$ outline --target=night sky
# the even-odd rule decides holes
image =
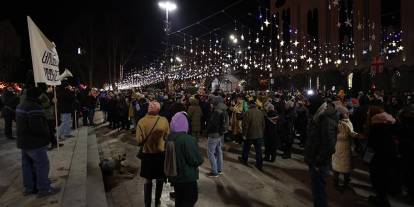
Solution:
[[[6,20],[10,20],[20,36],[22,46],[22,60],[28,68],[31,64],[26,17],[28,14],[48,38],[56,43],[59,54],[63,51],[76,53],[76,48],[72,48],[66,47],[70,37],[70,33],[85,29],[77,26],[80,22],[87,21],[92,18],[94,23],[93,27],[97,27],[108,19],[115,18],[122,23],[120,24],[109,25],[109,30],[122,32],[122,37],[136,41],[136,48],[129,63],[129,67],[136,67],[147,64],[161,55],[165,45],[162,44],[165,35],[163,31],[165,12],[158,8],[158,1],[154,0],[113,0],[91,1],[85,0],[57,1],[44,0],[40,1],[8,1],[11,3],[2,4],[0,12],[0,21]],[[170,14],[170,19],[172,23],[172,32],[191,24],[211,14],[221,10],[227,6],[238,0],[175,0],[179,8]],[[188,35],[197,36],[207,33],[214,28],[225,25],[224,31],[217,31],[218,34],[231,29],[235,18],[242,21],[249,13],[257,14],[260,3],[265,4],[263,0],[245,0],[230,9],[226,10],[226,14],[221,14],[185,31]],[[108,35],[98,29],[97,36],[101,35],[103,39]],[[176,40],[181,38],[182,34],[178,36],[174,35],[171,39]]]

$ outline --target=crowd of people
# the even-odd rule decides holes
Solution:
[[[200,139],[207,138],[207,157],[211,167],[208,177],[215,178],[223,175],[223,145],[227,140],[241,145],[242,152],[238,160],[245,165],[249,165],[249,150],[254,146],[257,170],[263,171],[263,162],[275,162],[278,155],[283,159],[291,159],[294,146],[302,150],[305,162],[309,168],[314,206],[327,206],[327,196],[325,191],[326,177],[333,171],[335,188],[341,192],[349,189],[355,159],[361,159],[368,163],[371,182],[376,195],[370,197],[369,201],[378,206],[390,206],[388,195],[406,193],[412,200],[414,193],[413,163],[414,155],[414,139],[412,129],[414,122],[414,103],[411,93],[385,95],[383,91],[373,91],[346,94],[345,90],[335,91],[298,91],[285,90],[261,92],[255,91],[226,93],[219,90],[209,94],[191,94],[182,92],[172,93],[129,90],[118,92],[75,88],[65,83],[58,91],[56,100],[52,97],[52,92],[45,87],[24,93],[24,98],[17,107],[16,95],[7,91],[3,94],[3,117],[5,121],[5,133],[8,138],[12,138],[10,121],[16,116],[18,140],[18,146],[28,153],[22,162],[24,175],[34,170],[25,167],[25,162],[36,159],[31,154],[32,149],[39,149],[38,141],[34,147],[34,141],[41,135],[42,153],[46,153],[45,145],[51,144],[52,148],[57,145],[55,135],[62,141],[72,137],[71,128],[79,126],[78,119],[82,117],[83,125],[94,126],[94,114],[97,106],[103,111],[111,129],[129,130],[134,134],[141,148],[137,156],[141,159],[141,167],[140,176],[145,178],[144,193],[145,206],[151,206],[152,180],[156,180],[155,206],[159,206],[164,181],[168,180],[174,186],[176,206],[194,206],[198,197],[197,189],[198,167],[204,162],[198,147]],[[32,118],[31,113],[35,114],[41,111],[47,131],[39,132],[39,136],[27,134],[34,126],[27,126],[27,117]],[[36,191],[50,192],[52,188],[33,184],[24,176],[27,195]],[[57,102],[59,109],[60,125],[57,132],[54,131],[53,104]]]
[[[223,145],[226,140],[241,144],[242,152],[239,159],[242,164],[248,165],[248,156],[251,146],[255,147],[256,165],[257,170],[263,170],[263,161],[274,162],[280,150],[282,159],[290,159],[296,139],[309,167],[315,206],[328,206],[325,190],[325,180],[332,169],[335,187],[340,193],[348,189],[351,180],[354,160],[359,158],[369,163],[371,181],[377,196],[370,197],[370,202],[382,206],[390,206],[387,195],[407,192],[413,198],[413,169],[410,164],[413,160],[413,137],[409,132],[414,120],[414,106],[410,93],[386,95],[381,91],[360,92],[356,94],[347,94],[343,91],[318,91],[314,94],[308,91],[293,91],[224,93],[219,91],[209,94],[197,94],[153,92],[139,92],[131,90],[119,93],[101,93],[99,100],[102,109],[106,114],[112,128],[128,129],[130,122],[140,144],[144,146],[143,154],[150,154],[143,157],[141,176],[147,179],[144,189],[146,207],[151,204],[151,196],[152,178],[157,180],[155,203],[159,206],[163,180],[168,177],[163,170],[165,161],[170,156],[165,154],[167,140],[176,140],[177,126],[180,135],[185,134],[191,144],[185,145],[190,149],[176,148],[182,156],[196,159],[187,164],[186,158],[176,162],[186,167],[178,167],[178,176],[188,175],[189,168],[194,170],[202,163],[193,140],[197,141],[201,138],[207,138],[207,156],[212,169],[206,176],[214,178],[223,174]],[[181,179],[192,180],[184,185],[173,183],[179,196],[184,191],[187,196],[176,200],[178,206],[193,205],[197,198],[196,194],[191,194],[186,189],[196,189],[196,180],[199,175]],[[181,116],[179,123],[174,121],[175,116]],[[128,127],[121,126],[124,121]]]

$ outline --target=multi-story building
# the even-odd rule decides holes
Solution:
[[[329,88],[333,86],[346,88],[351,87],[357,90],[367,89],[373,87],[389,90],[395,89],[404,90],[414,90],[414,84],[414,4],[414,0],[270,0],[270,13],[277,19],[278,33],[282,36],[283,40],[292,42],[299,41],[299,48],[309,41],[318,46],[314,52],[318,60],[314,65],[320,62],[321,66],[312,68],[306,66],[306,58],[303,64],[299,64],[299,70],[284,70],[280,73],[274,72],[273,77],[275,86],[291,85],[296,87]]]

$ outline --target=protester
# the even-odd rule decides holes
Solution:
[[[91,90],[88,95],[86,100],[87,114],[85,114],[87,117],[89,124],[89,126],[95,126],[94,121],[94,117],[97,100],[95,94],[97,93],[96,89],[91,89]]]
[[[211,166],[211,172],[206,175],[209,177],[218,177],[222,173],[223,167],[223,154],[222,150],[224,135],[226,131],[226,113],[227,107],[223,103],[223,98],[219,96],[215,96],[212,101],[213,103],[213,111],[210,116],[210,119],[207,125],[207,135],[208,133],[207,150],[208,158],[210,162]]]
[[[398,162],[397,155],[398,157],[397,144],[393,137],[395,133],[395,125],[396,120],[389,114],[385,112],[381,101],[375,99],[375,105],[373,105],[369,108],[368,117],[369,124],[368,145],[373,151],[374,155],[370,163],[370,167],[369,171],[372,185],[377,195],[369,197],[369,201],[375,205],[382,206],[390,206],[388,198],[388,194],[398,192],[399,190],[399,176],[397,172]]]
[[[58,193],[60,189],[51,187],[51,183],[48,177],[49,171],[49,162],[47,152],[47,147],[50,142],[50,133],[44,111],[42,107],[39,103],[38,97],[42,94],[38,88],[30,87],[26,90],[26,96],[17,107],[16,111],[17,143],[17,147],[21,149],[22,155],[22,169],[23,183],[25,190],[23,195],[28,195],[35,194],[39,197],[49,196]]]
[[[195,137],[197,139],[197,141],[201,134],[201,118],[203,114],[202,113],[201,107],[199,106],[199,102],[197,98],[191,97],[189,100],[190,106],[189,106],[187,111],[188,113],[188,118],[191,122],[191,135]]]
[[[4,133],[8,139],[14,139],[16,138],[12,136],[12,125],[13,121],[15,118],[15,113],[16,107],[19,101],[15,94],[14,95],[14,90],[12,87],[8,87],[6,91],[4,93],[2,97],[3,108],[2,109],[2,114],[4,121]]]
[[[325,180],[329,173],[332,155],[335,151],[335,147],[339,117],[332,100],[328,100],[317,110],[311,122],[308,136],[308,140],[306,145],[304,154],[305,160],[309,167],[309,171],[311,179],[311,187],[313,198],[314,207],[324,207],[328,206],[327,201],[327,196],[325,190],[326,181]]]
[[[39,100],[42,107],[44,111],[47,122],[48,127],[51,146],[48,150],[51,150],[57,147],[57,140],[55,136],[56,127],[55,126],[54,107],[53,109],[54,104],[50,99],[53,95],[51,90],[48,90],[47,86],[44,84],[39,84],[39,90],[41,90],[41,95],[39,96]],[[63,146],[63,143],[59,143],[59,146]]]
[[[295,134],[294,127],[296,116],[294,97],[288,96],[285,105],[285,117],[284,115],[285,122],[284,126],[287,133],[282,138],[282,145],[283,153],[282,158],[285,159],[291,158],[292,151],[292,147],[294,140]]]
[[[122,95],[118,95],[116,101],[116,111],[118,119],[119,124],[118,122],[117,126],[120,126],[121,131],[122,130],[124,129],[129,131],[130,125],[128,118],[128,113],[129,107],[128,103],[129,101]]]
[[[62,83],[62,89],[61,87],[60,92],[58,95],[58,107],[60,107],[61,121],[60,128],[59,126],[58,133],[58,137],[63,140],[66,138],[70,138],[74,136],[72,135],[71,134],[71,122],[72,124],[71,116],[74,111],[75,96],[70,85],[69,85],[66,81]]]
[[[170,126],[171,133],[168,137],[168,141],[174,142],[174,146],[176,162],[177,175],[169,178],[173,184],[175,192],[175,206],[184,207],[192,207],[198,201],[198,192],[197,181],[199,178],[199,173],[198,168],[203,162],[203,158],[199,151],[196,140],[194,137],[187,134],[188,128],[188,121],[186,115],[181,112],[177,112],[172,118]]]
[[[152,180],[156,179],[155,202],[155,206],[160,206],[161,201],[160,200],[165,178],[164,171],[165,145],[165,140],[169,131],[169,125],[167,119],[158,115],[160,110],[160,104],[155,101],[151,101],[148,106],[148,113],[143,118],[139,120],[136,131],[136,136],[139,144],[144,146],[142,148],[141,169],[140,176],[145,178],[144,191],[145,207],[151,207],[152,197]]]
[[[408,195],[414,204],[414,165],[411,163],[414,163],[414,139],[413,135],[414,123],[414,103],[410,103],[400,111],[398,117],[400,124],[399,130],[398,130],[400,138],[401,138],[400,143],[400,150],[402,157],[403,181],[402,183],[406,186]]]
[[[296,112],[297,116],[295,120],[296,131],[299,133],[300,146],[303,147],[305,146],[307,137],[307,128],[309,115],[309,111],[305,105],[304,101],[302,100],[300,101],[298,101],[297,106]]]
[[[280,144],[279,135],[279,129],[278,131],[279,126],[278,122],[279,120],[279,116],[275,110],[273,105],[271,105],[267,107],[267,112],[268,110],[265,120],[265,125],[264,140],[265,150],[264,155],[265,153],[264,161],[274,162],[276,160],[277,152],[277,148],[278,150]]]
[[[250,150],[251,145],[254,145],[255,150],[256,154],[256,168],[262,171],[263,162],[262,157],[262,151],[263,139],[265,127],[265,122],[264,113],[256,107],[256,103],[253,101],[250,102],[249,110],[245,114],[243,118],[242,128],[243,132],[243,139],[244,141],[242,155],[239,159],[243,164],[247,165],[248,158],[248,154]]]
[[[335,152],[332,156],[332,168],[334,172],[334,184],[337,190],[341,191],[341,192],[345,190],[348,186],[351,180],[352,162],[352,145],[353,141],[352,138],[357,137],[358,134],[353,130],[353,126],[349,118],[349,112],[344,106],[340,106],[336,108],[340,114],[340,119],[338,125],[336,143],[335,148]],[[342,187],[340,184],[340,175],[343,175],[343,179],[344,181]]]
[[[231,125],[231,129],[233,138],[237,143],[241,143],[242,141],[242,121],[244,112],[243,103],[244,102],[241,96],[238,96],[234,105],[235,106],[230,107],[230,109],[232,112],[230,121]]]

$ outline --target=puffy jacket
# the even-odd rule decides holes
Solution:
[[[31,98],[26,97],[17,107],[16,112],[17,143],[18,148],[27,150],[32,149],[43,147],[48,145],[50,141],[50,134],[47,122],[44,111],[41,105]]]

